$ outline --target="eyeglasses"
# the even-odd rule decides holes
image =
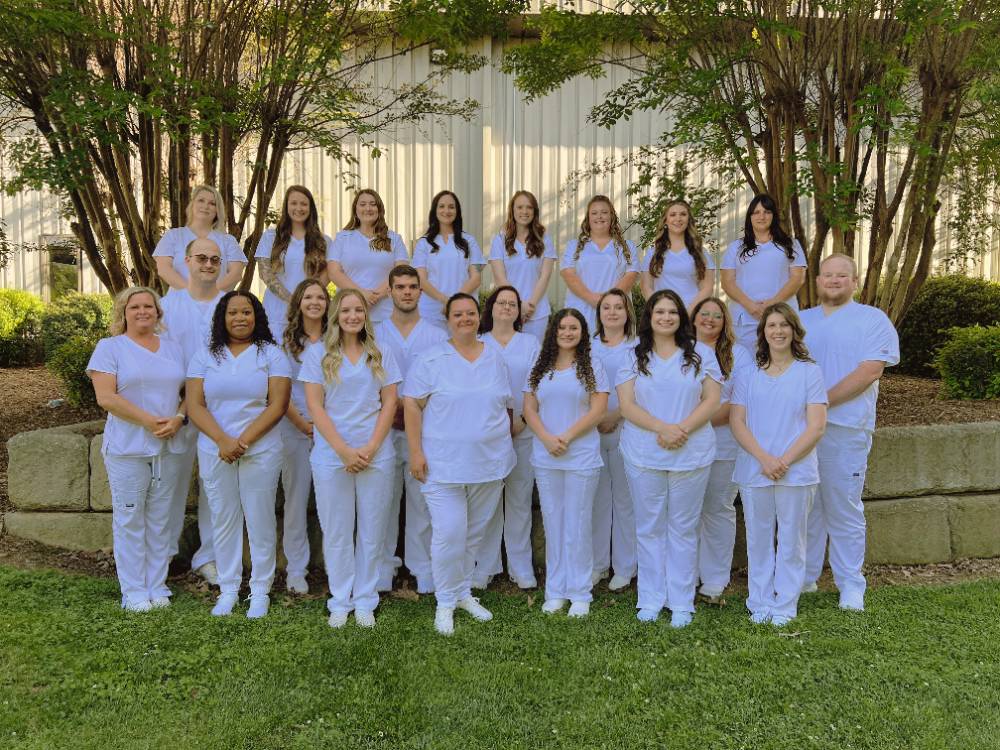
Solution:
[[[698,317],[704,319],[709,319],[717,321],[720,321],[724,319],[723,314],[719,313],[715,313],[703,310],[699,312]]]
[[[213,266],[217,266],[221,265],[222,260],[220,256],[209,256],[202,254],[191,256],[199,265],[204,265],[207,263]]]
[[[518,303],[514,301],[498,301],[494,304],[501,307],[512,308],[518,308]]]

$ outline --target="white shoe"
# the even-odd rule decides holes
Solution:
[[[840,596],[839,608],[846,611],[864,612],[864,595],[860,593],[846,592],[842,592]]]
[[[818,587],[817,582],[813,581],[804,583],[801,589],[801,593],[805,594],[808,593],[814,593],[818,591]]]
[[[479,577],[472,580],[471,587],[474,589],[484,590],[488,587],[492,580],[492,576],[486,576],[484,577]]]
[[[642,622],[653,622],[657,621],[661,610],[650,608],[641,608],[637,615],[637,619]]]
[[[596,585],[608,575],[608,570],[603,570],[601,571],[593,571],[591,581],[592,581],[592,585]]]
[[[610,580],[608,584],[608,589],[611,591],[617,591],[629,586],[632,578],[623,576],[624,575],[615,574]]]
[[[211,585],[218,585],[218,570],[215,561],[210,561],[196,569],[195,572]]]
[[[435,617],[435,628],[439,634],[448,636],[452,635],[454,631],[454,624],[453,619],[454,609],[449,607],[442,607],[438,606],[436,610]]]
[[[211,612],[212,616],[226,616],[231,614],[233,609],[238,601],[238,594],[234,593],[222,593],[218,598],[216,603]]]
[[[572,602],[567,615],[572,618],[582,618],[588,616],[590,609],[590,602]]]
[[[151,599],[150,604],[152,609],[156,609],[165,608],[169,607],[171,602],[169,597],[165,596],[160,596]]]
[[[679,629],[686,627],[691,624],[693,617],[692,612],[673,611],[671,615],[670,628]]]
[[[248,619],[260,619],[268,614],[270,601],[269,595],[265,594],[252,594],[249,598],[249,607],[246,615]]]
[[[368,628],[373,628],[376,623],[374,612],[371,610],[363,610],[357,609],[354,614],[356,623],[359,627]]]
[[[771,621],[771,614],[767,612],[758,612],[756,613],[751,613],[750,618],[751,622],[759,625],[766,624]]]
[[[286,589],[290,592],[296,594],[309,594],[309,588],[308,583],[304,575],[289,575],[286,579]]]
[[[493,619],[492,613],[480,604],[478,599],[470,596],[460,600],[457,604],[457,608],[462,609],[469,613],[473,618],[479,621],[489,621]]]
[[[342,628],[347,622],[349,612],[335,611],[337,612],[331,612],[328,619],[328,625],[332,628]]]
[[[770,620],[771,624],[777,627],[783,627],[790,623],[793,618],[788,616],[780,615],[772,615]]]
[[[142,599],[125,597],[122,602],[122,609],[129,612],[136,612],[138,613],[150,611],[153,607],[151,601],[147,599]]]
[[[554,614],[560,612],[567,603],[567,599],[554,598],[556,599],[549,599],[544,602],[542,608],[542,612],[549,614]]]
[[[537,588],[537,579],[533,576],[525,578],[516,578],[512,576],[511,579],[519,589],[525,590]]]

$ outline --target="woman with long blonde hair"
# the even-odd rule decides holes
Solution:
[[[715,263],[711,255],[704,251],[701,237],[697,230],[690,204],[686,200],[671,200],[665,208],[660,220],[659,230],[652,247],[647,250],[642,263],[641,287],[644,298],[648,298],[661,289],[672,289],[677,292],[689,310],[712,294],[715,281]]]

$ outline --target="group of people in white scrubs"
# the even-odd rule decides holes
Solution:
[[[817,281],[820,304],[799,316],[794,298],[806,275],[802,248],[782,230],[777,208],[768,195],[756,196],[747,210],[744,237],[728,246],[719,268],[703,247],[688,203],[674,200],[665,208],[656,239],[643,257],[625,237],[612,201],[601,195],[589,200],[578,237],[564,247],[560,273],[568,288],[564,307],[553,313],[547,290],[558,258],[532,193],[519,190],[509,202],[505,226],[491,241],[488,259],[463,225],[460,198],[448,190],[436,194],[411,260],[401,237],[387,227],[384,203],[373,189],[356,193],[346,227],[332,239],[320,231],[314,196],[302,185],[287,189],[277,225],[262,234],[256,255],[267,290],[262,303],[249,292],[234,291],[247,261],[226,228],[221,199],[213,187],[194,189],[185,227],[167,231],[153,255],[168,294],[137,286],[118,294],[111,337],[101,341],[88,366],[99,402],[109,413],[103,447],[112,492],[115,553],[125,610],[142,611],[169,605],[166,572],[182,531],[194,458],[198,456],[200,545],[191,566],[220,589],[212,614],[230,615],[243,585],[243,536],[246,529],[250,564],[248,618],[265,617],[278,562],[277,487],[284,495],[282,542],[288,591],[308,593],[307,507],[313,487],[329,590],[329,626],[374,626],[379,599],[404,563],[420,592],[437,596],[436,630],[452,634],[456,608],[483,622],[493,616],[473,594],[505,570],[521,589],[537,587],[531,542],[533,490],[537,487],[545,535],[545,613],[587,616],[594,586],[609,575],[608,589],[621,590],[638,577],[638,620],[653,623],[668,609],[673,628],[691,624],[697,599],[720,605],[730,581],[740,496],[746,526],[751,620],[783,626],[796,616],[799,593],[815,589],[827,551],[843,609],[863,610],[865,526],[861,498],[881,370],[898,362],[898,339],[884,313],[853,301],[858,272],[851,258],[834,254],[822,263]],[[495,283],[482,311],[476,297],[487,262]],[[637,282],[646,300],[638,320],[631,299]],[[402,555],[397,555],[401,498],[405,498]],[[730,302],[713,296],[717,271]]]

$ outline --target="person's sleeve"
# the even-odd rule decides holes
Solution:
[[[211,356],[206,347],[201,347],[193,356],[188,366],[187,378],[200,378],[204,379],[206,376],[208,362],[206,357]]]
[[[153,257],[175,257],[176,253],[176,245],[178,244],[175,240],[177,233],[175,229],[170,229],[162,235],[153,252]]]
[[[99,340],[85,370],[117,375],[118,369],[117,359],[114,351],[114,347],[109,338]]]
[[[494,236],[491,242],[488,259],[503,261],[506,255],[506,251],[505,249],[502,235],[499,233]]]
[[[629,249],[629,253],[630,261],[627,268],[628,272],[640,272],[640,253],[633,242],[626,240],[626,243]]]
[[[560,264],[562,269],[574,269],[576,265],[575,252],[578,240],[571,240],[566,244]]]
[[[332,254],[334,251],[334,239],[329,236],[324,234],[325,245],[326,249],[326,257],[327,261],[333,259]]]
[[[275,230],[269,229],[263,233],[256,249],[254,257],[258,259],[270,259],[271,254],[275,237]]]
[[[416,242],[412,262],[413,267],[418,269],[427,267],[428,253],[429,245],[426,239],[422,237]]]
[[[705,377],[710,378],[716,382],[722,384],[724,379],[715,353],[707,347],[701,352],[702,362],[702,371]]]
[[[224,246],[221,251],[225,257],[227,263],[234,262],[247,263],[247,258],[237,239],[229,234],[225,234]],[[223,268],[223,273],[226,271]]]
[[[344,232],[338,232],[332,243],[328,244],[327,249],[327,261],[331,261],[342,262],[344,250],[344,246],[347,241],[347,239]]]
[[[802,247],[798,240],[794,239],[792,240],[793,246],[793,258],[791,262],[791,267],[805,267],[807,264]]]
[[[482,251],[482,250],[477,240],[472,235],[466,235],[470,250],[469,259],[470,264],[480,266],[487,264]]]
[[[550,238],[546,236],[543,240],[544,249],[543,254],[543,258],[558,260],[558,254]]]
[[[651,261],[655,251],[655,247],[650,247],[645,249],[643,256],[640,262],[640,272],[648,272],[650,267]]]
[[[391,231],[390,236],[392,253],[395,260],[409,262],[410,258],[404,242],[401,236],[397,233]]]
[[[306,349],[302,356],[302,365],[299,371],[298,377],[298,381],[325,385],[325,378],[322,369],[322,358],[324,353],[323,346],[317,347],[310,347]]]
[[[595,392],[610,393],[611,388],[608,375],[602,361],[598,358],[594,357],[592,360],[592,367],[595,379]]]
[[[746,407],[748,394],[749,380],[753,372],[747,368],[734,373],[733,378],[733,385],[730,397],[730,404]]]
[[[887,316],[876,309],[871,316],[866,328],[861,359],[865,361],[880,361],[891,367],[899,363],[900,358],[898,333]]]
[[[386,376],[383,385],[398,384],[403,380],[399,366],[392,351],[386,347],[380,347],[382,355],[382,363]]]
[[[637,365],[637,361],[635,355],[634,350],[630,350],[622,365],[615,374],[614,383],[617,386],[636,378],[638,374]]]
[[[706,269],[709,270],[717,270],[716,262],[713,253],[707,251],[703,251],[703,256],[705,261]]]
[[[403,383],[402,396],[420,399],[430,395],[433,388],[433,362],[425,355],[420,355],[412,364]]]
[[[807,378],[807,403],[812,404],[828,404],[828,399],[827,391],[822,374],[821,368],[815,364],[811,364],[808,369]]]
[[[292,378],[292,368],[287,356],[283,350],[274,345],[266,345],[266,352],[269,377],[279,377]]]
[[[738,257],[739,251],[742,241],[736,240],[728,245],[722,260],[721,269],[726,270],[735,270],[738,266]]]

